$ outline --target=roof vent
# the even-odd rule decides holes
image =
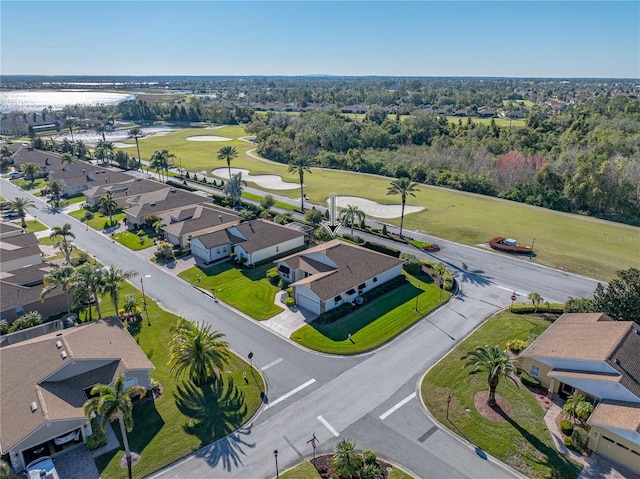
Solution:
[[[63,360],[67,358],[68,356],[67,352],[63,350],[64,351],[61,351],[60,355]]]
[[[32,401],[34,402],[31,402],[30,407],[31,411],[34,412],[38,409],[38,406],[36,401]]]
[[[151,201],[150,206],[156,206],[156,202],[152,202]]]
[[[57,349],[60,349],[62,346],[63,345],[61,341],[57,341],[56,344]]]
[[[616,358],[614,361],[616,365],[621,365],[621,363],[620,359]]]
[[[222,220],[223,222],[222,215],[219,215],[219,219],[222,223]]]

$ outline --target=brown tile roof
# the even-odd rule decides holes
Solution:
[[[239,244],[247,253],[252,253],[283,242],[297,238],[304,237],[304,233],[286,227],[275,223],[263,220],[253,220],[242,223],[234,227],[247,239]]]
[[[100,184],[84,192],[87,197],[100,197],[105,195],[109,192],[111,193],[113,198],[116,199],[126,198],[167,188],[166,186],[154,181],[150,181],[145,179],[135,178],[136,179],[129,177],[129,180],[111,184]]]
[[[34,233],[30,233],[32,232],[0,239],[0,261],[5,262],[34,255],[41,255],[38,240]]]
[[[640,403],[635,403],[618,401],[602,400],[596,408],[588,420],[588,424],[592,425],[617,428],[634,431],[640,433]]]
[[[305,278],[304,283],[309,288],[324,301],[332,298],[403,263],[400,259],[337,240],[333,240],[328,242],[282,259],[278,262],[285,262],[294,269],[300,269],[313,273],[318,271],[326,273]]]
[[[68,417],[83,417],[78,393],[68,391],[70,385],[87,387],[94,385],[95,378],[107,379],[106,371],[112,371],[114,377],[117,372],[136,369],[154,369],[153,365],[117,318],[107,318],[2,347],[0,351],[2,358],[0,365],[0,447],[5,452],[48,421]],[[86,359],[103,360],[99,367],[104,369],[93,374],[78,375],[76,379],[65,379],[62,384],[51,384],[57,380],[56,374]],[[33,413],[29,406],[34,400],[39,408]],[[68,354],[66,360],[60,356],[63,350]],[[57,341],[64,343],[60,349],[55,346]],[[114,363],[121,363],[116,367],[108,367]]]
[[[521,354],[525,357],[548,358],[560,358],[584,360],[598,360],[603,361],[607,360],[633,326],[633,322],[624,322],[612,321],[602,313],[587,314],[571,313],[565,313],[558,319]]]
[[[168,223],[173,218],[184,218],[184,220],[168,224],[163,228],[166,232],[180,236],[186,234],[197,232],[212,227],[222,226],[227,227],[238,224],[241,218],[230,210],[215,207],[215,205],[201,204],[190,206],[184,208],[163,213],[163,218]]]
[[[232,245],[243,241],[243,239],[232,234],[227,225],[221,225],[213,231],[192,238],[200,241],[205,248],[209,249],[227,244],[231,244]]]

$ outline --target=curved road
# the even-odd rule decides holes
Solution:
[[[459,341],[496,311],[508,305],[513,290],[523,295],[535,290],[548,300],[562,301],[569,296],[589,296],[598,282],[518,260],[436,239],[443,249],[434,256],[451,265],[462,289],[448,304],[424,319],[392,342],[375,352],[355,357],[332,357],[307,351],[287,339],[277,336],[256,322],[202,294],[163,268],[156,266],[98,232],[89,230],[72,217],[51,211],[41,199],[32,196],[38,207],[37,218],[49,227],[71,222],[78,247],[91,253],[102,263],[120,268],[137,270],[141,276],[152,275],[145,282],[145,291],[167,309],[189,319],[204,320],[225,333],[233,350],[246,358],[249,351],[254,353],[253,362],[262,372],[268,384],[266,403],[251,423],[225,438],[200,450],[152,476],[160,478],[197,478],[214,477],[271,478],[275,476],[274,450],[278,449],[278,464],[281,471],[313,453],[308,442],[314,433],[319,441],[318,453],[329,452],[340,438],[349,437],[361,448],[373,448],[381,456],[401,464],[421,478],[496,478],[519,477],[516,473],[489,459],[480,451],[432,423],[418,400],[420,377]],[[1,195],[8,199],[29,195],[3,179]],[[138,287],[140,282],[135,279],[131,283]]]

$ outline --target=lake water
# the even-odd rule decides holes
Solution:
[[[135,98],[134,94],[114,93],[91,90],[75,90],[68,90],[57,91],[49,90],[28,90],[0,91],[0,110],[2,113],[17,112],[40,112],[45,108],[50,108],[53,110],[61,110],[68,105],[82,105],[93,106],[101,104],[108,105],[113,105],[127,100],[131,100]]]
[[[102,139],[102,134],[90,129],[88,130],[74,129],[73,137],[75,141],[81,141],[87,144],[95,144]],[[105,140],[109,142],[116,142],[129,139],[128,133],[131,127],[117,128],[111,131],[105,132]],[[142,136],[161,135],[169,133],[177,128],[158,126],[140,128]],[[44,137],[47,139],[52,137],[55,141],[61,141],[66,138],[71,141],[71,136],[68,131],[63,133]]]

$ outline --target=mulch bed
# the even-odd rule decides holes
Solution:
[[[331,477],[331,475],[335,473],[332,466],[332,453],[327,455],[318,456],[314,459],[311,459],[309,463],[313,464],[316,469],[322,478],[325,479]],[[380,468],[382,472],[382,477],[386,479],[393,466],[381,460],[377,460],[377,463]]]
[[[487,403],[489,394],[489,390],[480,390],[474,396],[474,405],[476,409],[480,414],[489,419],[495,421],[505,421],[511,414],[512,410],[509,401],[498,393],[495,394],[496,405],[490,407]]]
[[[138,463],[140,459],[140,455],[134,452],[131,452],[131,462],[132,466],[133,466]],[[121,456],[120,461],[120,465],[123,469],[128,467],[127,462],[126,453]]]

